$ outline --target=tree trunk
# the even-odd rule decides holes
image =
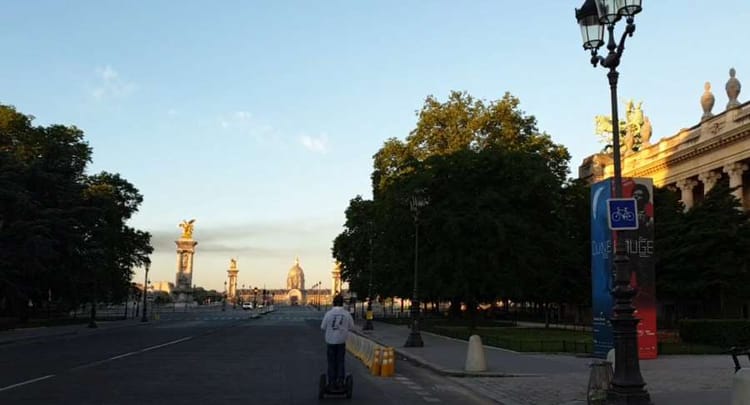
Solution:
[[[456,297],[453,297],[450,302],[449,313],[449,318],[453,319],[457,319],[460,318],[461,314],[461,302],[460,298]]]

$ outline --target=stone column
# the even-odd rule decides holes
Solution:
[[[717,181],[721,178],[721,174],[715,171],[708,171],[703,173],[700,173],[698,177],[700,181],[704,184],[704,195],[707,195],[710,190],[714,187]]]
[[[236,299],[237,289],[237,277],[239,271],[235,260],[233,259],[231,262],[229,270],[227,271],[228,273],[229,282],[227,294],[229,299],[232,300]]]
[[[198,242],[194,240],[186,238],[181,238],[174,242],[177,244],[177,270],[175,286],[176,302],[192,302],[192,289],[193,259],[195,252],[195,248]],[[183,259],[187,256],[187,260]]]
[[[681,191],[681,199],[685,207],[686,211],[690,209],[693,205],[693,188],[698,184],[696,180],[690,179],[684,179],[677,182],[677,186]]]
[[[729,184],[730,188],[738,187],[733,193],[740,201],[744,208],[743,189],[743,183],[742,179],[744,171],[748,170],[748,165],[740,162],[736,162],[723,167],[723,171],[729,175]]]
[[[332,272],[332,284],[331,297],[332,297],[341,292],[341,264],[337,261]]]

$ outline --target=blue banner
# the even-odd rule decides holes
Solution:
[[[613,283],[612,264],[613,240],[608,224],[607,200],[612,197],[612,181],[608,179],[592,185],[591,190],[591,242],[592,246],[591,259],[592,279],[593,353],[595,357],[605,358],[609,350],[614,347],[612,328],[610,320],[612,314],[613,298],[610,291]]]

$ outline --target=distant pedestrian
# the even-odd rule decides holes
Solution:
[[[346,342],[349,330],[353,327],[354,323],[352,318],[348,311],[343,308],[344,298],[339,294],[333,298],[333,307],[325,315],[321,324],[321,330],[325,331],[325,341],[327,345],[328,377],[328,386],[340,389],[343,387],[345,376],[345,366]]]

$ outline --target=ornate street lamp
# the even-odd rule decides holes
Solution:
[[[222,303],[222,311],[224,311],[226,310],[227,292],[227,281],[224,281],[224,287]]]
[[[591,52],[591,62],[594,67],[599,65],[610,70],[607,75],[609,81],[611,96],[615,198],[622,198],[622,182],[620,152],[620,133],[617,100],[617,85],[619,74],[616,69],[620,63],[627,37],[632,37],[635,31],[634,16],[642,10],[642,0],[586,0],[581,8],[575,10],[576,18],[581,28],[584,49]],[[615,287],[610,291],[615,300],[612,319],[615,351],[615,368],[613,380],[607,394],[607,404],[651,404],[640,369],[638,356],[637,327],[639,319],[635,318],[632,300],[637,293],[630,285],[631,266],[627,256],[625,241],[620,232],[614,230],[615,246],[614,270],[615,274]],[[626,20],[626,26],[618,45],[615,41],[614,28],[616,24],[623,16]],[[604,45],[604,28],[608,30],[607,53],[606,57],[598,55],[598,49]]]
[[[419,212],[421,208],[427,205],[428,201],[422,192],[417,192],[410,198],[410,208],[413,215],[415,227],[414,271],[414,279],[413,292],[411,302],[411,330],[404,347],[423,347],[424,345],[419,329],[418,320],[420,310],[418,296],[418,246]]]
[[[366,317],[366,322],[362,330],[373,330],[374,328],[372,320],[373,320],[372,300],[372,279],[373,273],[372,262],[373,244],[372,235],[370,235],[369,240],[369,272],[368,295],[368,299]],[[370,224],[370,233],[372,230],[372,224]]]
[[[150,264],[148,261],[145,265],[145,273],[143,291],[143,296],[142,315],[141,322],[148,322],[147,311],[147,299],[148,277],[148,273],[150,268]]]

